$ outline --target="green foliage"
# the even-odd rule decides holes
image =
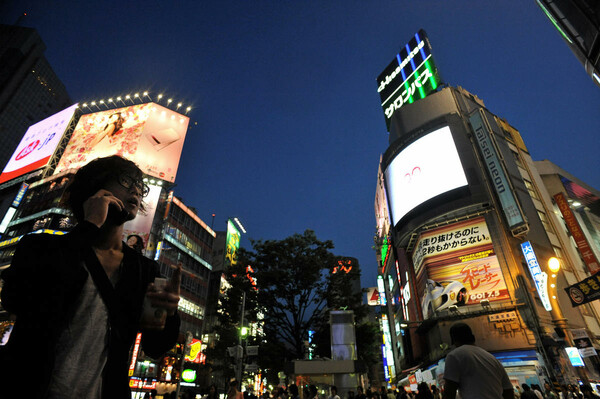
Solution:
[[[330,251],[333,247],[332,241],[319,241],[312,230],[307,230],[302,234],[297,234],[281,240],[252,241],[253,251],[240,251],[240,263],[252,265],[258,287],[257,300],[264,312],[264,330],[267,340],[280,348],[279,352],[288,360],[303,358],[305,349],[304,342],[307,338],[308,332],[321,318],[325,310],[329,271],[337,258]]]

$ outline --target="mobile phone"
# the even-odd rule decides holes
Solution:
[[[118,225],[122,224],[131,219],[130,214],[127,210],[123,209],[122,210],[118,208],[118,206],[114,204],[110,204],[109,207],[107,215],[107,220],[111,219],[110,220]]]

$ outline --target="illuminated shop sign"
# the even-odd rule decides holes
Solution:
[[[189,369],[185,369],[182,373],[182,377],[183,381],[188,382],[190,383],[195,381],[196,379],[196,370]]]
[[[600,274],[596,274],[566,288],[565,289],[571,301],[573,307],[575,307],[595,300],[600,299]]]
[[[367,290],[367,297],[368,305],[371,306],[375,306],[380,305],[380,296],[377,287],[369,287]]]
[[[18,208],[30,184],[24,183],[23,182],[11,206],[15,208]]]
[[[539,296],[544,308],[548,311],[552,311],[552,306],[550,302],[548,291],[548,277],[546,273],[542,271],[530,242],[528,241],[521,244],[521,248],[530,271],[536,287]]]
[[[233,223],[232,219],[228,219],[227,224],[226,250],[225,253],[225,266],[232,266],[236,264],[238,256],[238,252],[240,245],[240,241],[241,233]]]
[[[197,363],[201,363],[201,350],[202,344],[200,340],[196,339],[192,339],[191,343],[190,344],[189,354],[185,356],[185,360],[190,362]]]
[[[16,178],[36,169],[45,167],[49,162],[72,119],[78,105],[76,104],[49,117],[29,127],[21,141],[0,176],[0,183]]]
[[[392,61],[377,78],[378,90],[388,130],[389,130],[390,120],[394,112],[405,104],[414,102],[425,97],[436,90],[441,81],[432,57],[429,41],[424,30],[420,30],[400,51]]]
[[[526,223],[520,207],[510,184],[494,143],[492,130],[486,117],[483,110],[479,109],[470,116],[470,123],[475,133],[475,138],[487,169],[491,182],[501,204],[508,226],[515,235],[520,232]]]
[[[457,188],[466,186],[468,183],[449,127],[445,126],[425,135],[410,144],[395,156],[385,171],[386,190],[388,194],[392,220],[395,225],[409,212],[421,204],[437,196]]]
[[[351,271],[353,267],[351,259],[341,259],[337,261],[337,265],[333,267],[332,274],[335,274],[339,272],[343,272],[347,274]]]
[[[562,193],[557,193],[553,198],[555,199],[556,203],[562,214],[568,229],[571,234],[582,257],[590,273],[593,274],[597,272],[600,268],[599,263],[580,225],[571,209],[566,196]]]
[[[378,275],[377,280],[377,286],[378,286],[380,302],[382,306],[385,306],[387,303],[385,291],[385,287],[383,277],[384,276]]]
[[[392,353],[393,348],[391,338],[391,334],[389,325],[389,321],[387,315],[382,314],[381,318],[383,331],[383,336],[388,369],[391,376],[395,375],[395,365],[394,361],[393,352]]]
[[[131,362],[129,368],[129,377],[133,376],[138,355],[141,343],[141,341],[142,333],[137,333],[137,334],[134,345],[132,357]]]
[[[579,353],[578,349],[575,347],[565,347],[568,357],[571,363],[574,367],[585,367],[585,365],[582,358]]]

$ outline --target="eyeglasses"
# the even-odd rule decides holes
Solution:
[[[149,193],[149,186],[144,183],[143,181],[139,180],[127,175],[119,175],[117,180],[119,184],[128,189],[130,189],[135,186],[141,193],[142,197],[146,197]]]

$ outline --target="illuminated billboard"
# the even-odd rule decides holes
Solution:
[[[189,118],[169,109],[153,103],[141,104],[84,115],[80,119],[56,169],[55,174],[62,172],[68,169],[76,169],[97,158],[113,155],[119,155],[136,163],[144,173],[169,182],[174,182],[189,122]]]
[[[436,90],[441,81],[433,60],[429,41],[424,30],[420,31],[403,47],[392,61],[377,78],[378,90],[388,130],[393,113],[405,104],[414,102],[425,97]]]
[[[417,279],[422,295],[423,318],[432,317],[436,312],[448,311],[451,306],[459,307],[479,304],[482,300],[495,301],[501,301],[510,299],[497,256],[495,255],[490,235],[484,218],[478,218],[427,231],[420,236],[413,254],[413,260],[416,261]]]
[[[406,214],[419,205],[439,195],[468,184],[451,132],[447,125],[418,139],[402,150],[389,164],[385,172],[386,190],[388,194],[391,216],[395,226]]]
[[[8,162],[0,176],[0,183],[2,183],[25,174],[32,171],[46,166],[54,153],[74,115],[77,105],[75,104],[29,127],[20,143]]]
[[[239,231],[235,226],[232,220],[228,218],[227,227],[226,245],[225,258],[225,266],[232,266],[236,264],[238,256],[238,252],[240,245],[240,239],[241,235]]]
[[[138,211],[136,218],[125,223],[123,227],[123,231],[124,239],[126,240],[128,236],[134,234],[140,236],[143,241],[143,249],[147,246],[152,225],[156,211],[162,188],[159,186],[153,185],[149,185],[149,194],[143,200],[145,207],[145,212]]]

